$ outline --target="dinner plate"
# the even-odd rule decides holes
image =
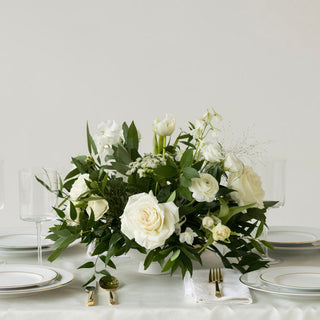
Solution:
[[[18,295],[22,295],[34,293],[42,292],[55,289],[60,288],[70,283],[73,279],[73,274],[65,270],[58,268],[54,267],[50,267],[51,270],[55,271],[58,275],[56,279],[45,285],[25,288],[21,288],[6,290],[0,290],[0,297],[8,297]]]
[[[272,244],[275,248],[280,249],[320,249],[320,229],[309,227],[280,226],[271,226],[268,232],[266,240]]]
[[[41,286],[45,285],[54,280],[58,276],[57,272],[51,269],[44,266],[31,265],[15,264],[5,264],[0,266],[0,290],[7,289],[13,289],[30,287],[37,286]]]
[[[277,287],[275,286],[273,287],[261,281],[260,275],[262,271],[260,270],[256,270],[244,274],[240,276],[240,281],[249,288],[258,291],[275,294],[280,295],[294,296],[315,297],[320,297],[320,292],[314,291],[307,291],[297,290],[293,288]]]
[[[14,250],[37,249],[37,238],[36,234],[32,233],[23,232],[21,233],[15,233],[1,234],[0,237],[0,249],[5,250]],[[41,235],[41,244],[42,248],[46,248],[53,244],[54,243],[50,240],[45,238],[45,235]]]
[[[302,266],[290,266],[288,267],[279,267],[271,268],[265,271],[261,272],[260,279],[267,284],[278,287],[284,288],[288,288],[303,291],[316,291],[320,292],[320,268],[314,266],[310,267]]]

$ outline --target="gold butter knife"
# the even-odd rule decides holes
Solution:
[[[97,282],[95,286],[87,286],[85,289],[85,290],[88,294],[87,306],[91,306],[95,305],[95,298],[96,296]]]

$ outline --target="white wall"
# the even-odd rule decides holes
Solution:
[[[143,150],[148,151],[151,146],[151,122],[157,116],[162,117],[166,112],[174,113],[180,126],[202,115],[207,106],[213,106],[223,115],[227,128],[230,122],[235,133],[250,128],[255,139],[262,142],[274,140],[269,149],[287,157],[287,202],[285,207],[270,214],[270,224],[303,225],[320,226],[320,214],[317,201],[320,176],[319,108],[320,102],[319,86],[320,74],[320,0],[232,0],[227,1],[207,0],[127,0],[102,1],[66,0],[0,0],[0,134],[1,156],[6,161],[6,207],[1,214],[1,226],[12,226],[19,224],[17,171],[21,168],[37,165],[67,166],[71,156],[86,152],[85,127],[87,119],[93,129],[99,121],[110,119],[130,121],[134,119],[143,136]]]

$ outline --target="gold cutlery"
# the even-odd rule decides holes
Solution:
[[[119,282],[117,278],[113,276],[109,275],[111,276],[102,276],[104,277],[100,278],[99,283],[100,287],[105,291],[109,293],[109,303],[110,305],[114,305],[117,304],[116,295],[115,296],[115,291],[119,286]]]
[[[223,282],[221,270],[219,267],[220,270],[215,269],[217,268],[211,269],[210,267],[209,274],[209,283],[215,284],[215,295],[217,298],[221,298],[222,296],[221,289],[220,291],[219,283]]]
[[[87,286],[85,289],[85,290],[88,294],[87,306],[91,306],[95,305],[95,298],[96,296],[97,282],[95,286]]]

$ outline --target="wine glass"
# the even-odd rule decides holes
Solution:
[[[57,203],[57,193],[55,192],[58,188],[58,175],[57,170],[45,168],[37,168],[35,169],[24,169],[19,172],[19,193],[20,199],[19,203],[20,211],[20,217],[22,220],[36,223],[38,256],[38,264],[42,264],[42,253],[41,234],[42,222],[56,220],[56,214],[53,208]]]
[[[285,202],[285,177],[286,159],[269,159],[261,164],[259,173],[261,177],[262,182],[262,186],[265,192],[264,201],[276,201],[276,204],[269,208],[268,207],[268,211],[280,208],[284,206]],[[268,247],[265,250],[265,259],[269,260],[269,264],[275,264],[280,262],[280,259],[271,258],[268,253]],[[268,239],[268,231],[266,227],[263,232],[263,238]]]

